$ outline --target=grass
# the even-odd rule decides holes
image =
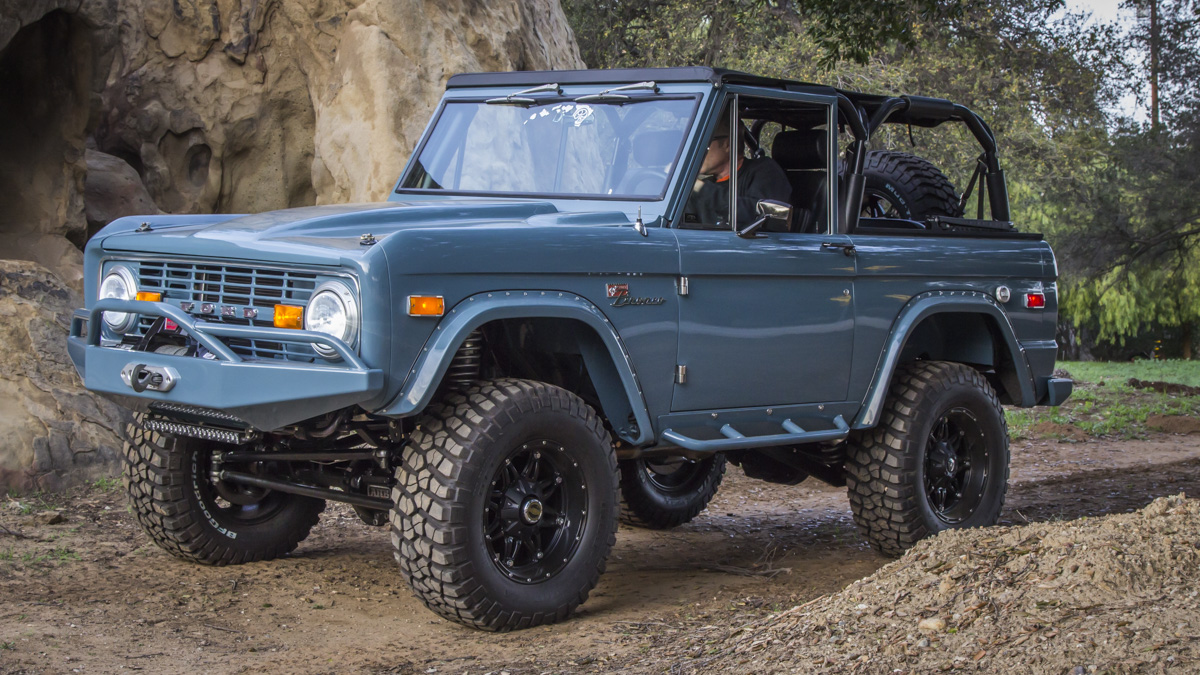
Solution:
[[[111,492],[116,490],[121,487],[122,483],[121,479],[118,477],[103,477],[96,480],[92,483],[92,487],[100,491],[107,492]]]
[[[1153,415],[1183,415],[1200,416],[1200,396],[1169,395],[1147,390],[1136,389],[1126,383],[1132,378],[1196,386],[1200,386],[1200,361],[1175,361],[1097,362],[1059,362],[1058,367],[1070,373],[1076,383],[1074,393],[1064,405],[1058,408],[1008,409],[1006,414],[1011,436],[1018,438],[1046,437],[1079,439],[1081,435],[1127,438],[1143,437],[1152,431],[1146,425],[1147,418]]]
[[[1150,381],[1160,381],[1191,386],[1200,386],[1200,360],[1187,361],[1181,360],[1142,360],[1129,362],[1059,362],[1056,367],[1067,370],[1077,382],[1099,383],[1103,381],[1108,384],[1115,380],[1123,383],[1132,378]]]

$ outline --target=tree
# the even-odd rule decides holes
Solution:
[[[563,7],[576,35],[584,61],[592,68],[645,67],[676,65],[720,65],[739,60],[738,55],[756,47],[775,45],[801,34],[815,49],[817,60],[826,65],[848,60],[864,64],[878,48],[893,41],[910,46],[915,39],[914,26],[953,18],[960,13],[963,0],[818,0],[807,2],[783,0],[563,0]]]

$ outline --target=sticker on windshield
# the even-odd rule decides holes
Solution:
[[[590,119],[594,112],[591,106],[583,105],[576,106],[576,108],[572,116],[574,120],[574,126],[578,127]]]
[[[570,121],[574,127],[579,127],[584,124],[595,124],[594,110],[591,106],[568,103],[561,103],[546,110],[546,109],[530,114],[523,124],[528,124],[554,114],[552,122],[556,123]]]

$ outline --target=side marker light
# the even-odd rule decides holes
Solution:
[[[409,296],[409,305],[408,312],[410,316],[442,316],[444,313],[445,304],[442,296]]]
[[[1043,309],[1046,305],[1045,295],[1042,293],[1027,293],[1025,296],[1024,307],[1031,309]]]
[[[275,305],[274,310],[274,327],[293,329],[303,329],[303,316],[304,308],[299,306],[279,305]]]

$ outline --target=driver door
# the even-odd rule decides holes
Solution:
[[[798,187],[792,196],[794,221],[805,207],[821,214],[808,222],[807,231],[762,231],[754,238],[740,238],[729,224],[677,223],[682,275],[687,279],[687,294],[681,297],[678,364],[686,367],[686,381],[675,383],[672,411],[691,411],[845,401],[853,353],[855,260],[848,236],[835,234],[836,180],[814,181],[811,175],[800,176],[788,171],[791,184]],[[731,99],[743,121],[773,117],[781,130],[791,129],[788,121],[806,128],[809,138],[824,129],[824,158],[806,157],[807,166],[818,166],[830,177],[836,139],[828,137],[828,129],[836,129],[835,98],[779,92],[766,96],[732,89]],[[770,147],[783,133],[762,140],[765,156],[796,154],[804,158],[805,148],[784,147],[792,138],[781,138],[779,148]]]

